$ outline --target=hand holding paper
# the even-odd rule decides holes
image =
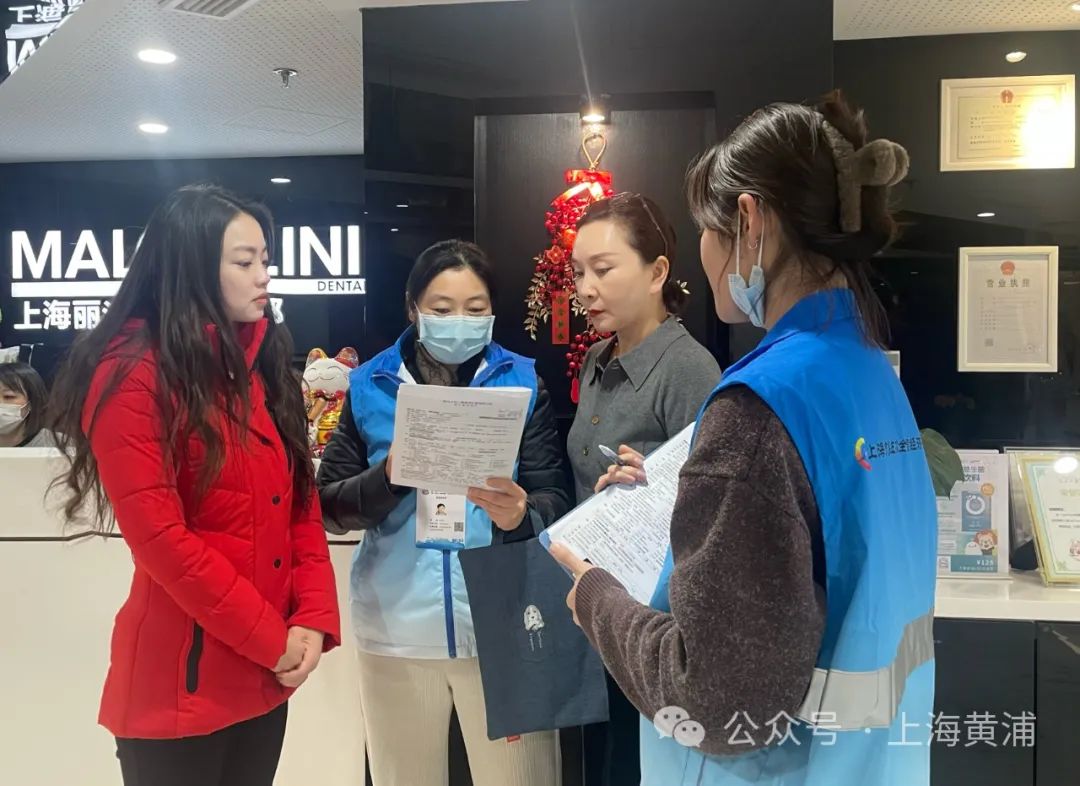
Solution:
[[[564,568],[570,572],[574,580],[574,584],[567,596],[566,603],[572,613],[574,622],[580,627],[580,623],[576,611],[576,590],[582,577],[595,566],[580,558],[567,547],[560,543],[553,543],[550,548],[550,553]]]
[[[693,424],[636,465],[617,469],[648,473],[649,485],[611,485],[572,511],[540,535],[541,543],[550,549],[555,544],[562,544],[579,560],[585,560],[612,573],[637,601],[649,603],[664,565],[670,540],[670,524],[678,489],[679,473],[688,456],[694,428]]]
[[[515,530],[524,519],[527,508],[527,492],[510,478],[492,478],[487,481],[488,489],[470,488],[467,495],[468,500],[485,511],[499,529],[507,532]]]
[[[492,489],[487,482],[491,477],[508,478],[513,476],[532,392],[525,388],[460,388],[408,384],[399,387],[397,400],[393,444],[393,460],[388,462],[390,481],[393,485],[464,495],[470,487]]]

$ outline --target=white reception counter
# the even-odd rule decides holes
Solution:
[[[0,674],[4,674],[4,711],[0,725],[6,755],[0,757],[0,784],[15,786],[119,786],[120,778],[111,736],[96,724],[97,707],[107,662],[112,619],[126,595],[132,571],[131,558],[122,540],[93,538],[61,541],[64,532],[44,495],[52,474],[50,450],[0,450],[0,632]],[[291,702],[287,734],[277,786],[361,786],[364,772],[364,736],[347,602],[348,569],[355,539],[330,537],[342,611],[344,646],[327,655],[314,675]],[[1008,581],[948,579],[938,583],[936,616],[947,618],[1080,622],[1080,589],[1047,589],[1035,575],[1016,574]]]

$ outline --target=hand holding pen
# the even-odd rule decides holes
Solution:
[[[608,468],[607,472],[598,479],[594,492],[599,492],[609,485],[635,485],[647,483],[647,478],[644,468],[644,455],[626,445],[620,445],[618,453],[603,445],[598,445],[600,452],[609,460],[613,462]]]

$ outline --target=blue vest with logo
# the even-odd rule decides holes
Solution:
[[[373,654],[402,657],[437,659],[476,656],[476,645],[465,582],[456,552],[416,547],[416,494],[414,490],[375,528],[366,532],[352,559],[350,588],[353,629],[360,650]],[[398,386],[413,382],[403,363],[402,348],[416,339],[415,329],[411,328],[393,345],[350,374],[352,413],[371,466],[387,458],[393,438]],[[514,354],[491,342],[470,387],[518,387],[532,390],[527,418],[532,417],[537,395],[537,380],[533,360]],[[471,503],[466,503],[465,549],[492,545],[493,523],[484,511]]]
[[[929,742],[934,693],[933,615],[937,543],[935,496],[919,433],[905,392],[883,353],[863,341],[854,297],[848,289],[811,294],[783,317],[754,351],[730,369],[705,406],[724,388],[744,384],[761,397],[782,421],[798,450],[814,492],[822,525],[827,579],[826,629],[809,688],[788,740],[732,758],[708,756],[657,733],[650,719],[642,718],[642,786],[926,786],[929,782]],[[670,553],[651,605],[666,612],[672,559]],[[704,731],[731,739],[739,727]],[[749,719],[769,735],[772,719]],[[755,657],[751,648],[741,656]]]

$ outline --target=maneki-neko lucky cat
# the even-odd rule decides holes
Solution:
[[[349,386],[349,375],[359,364],[358,352],[351,347],[345,347],[332,359],[320,348],[312,349],[307,358],[302,385],[308,424],[309,445],[314,458],[321,458],[323,451],[339,421],[346,392]]]

